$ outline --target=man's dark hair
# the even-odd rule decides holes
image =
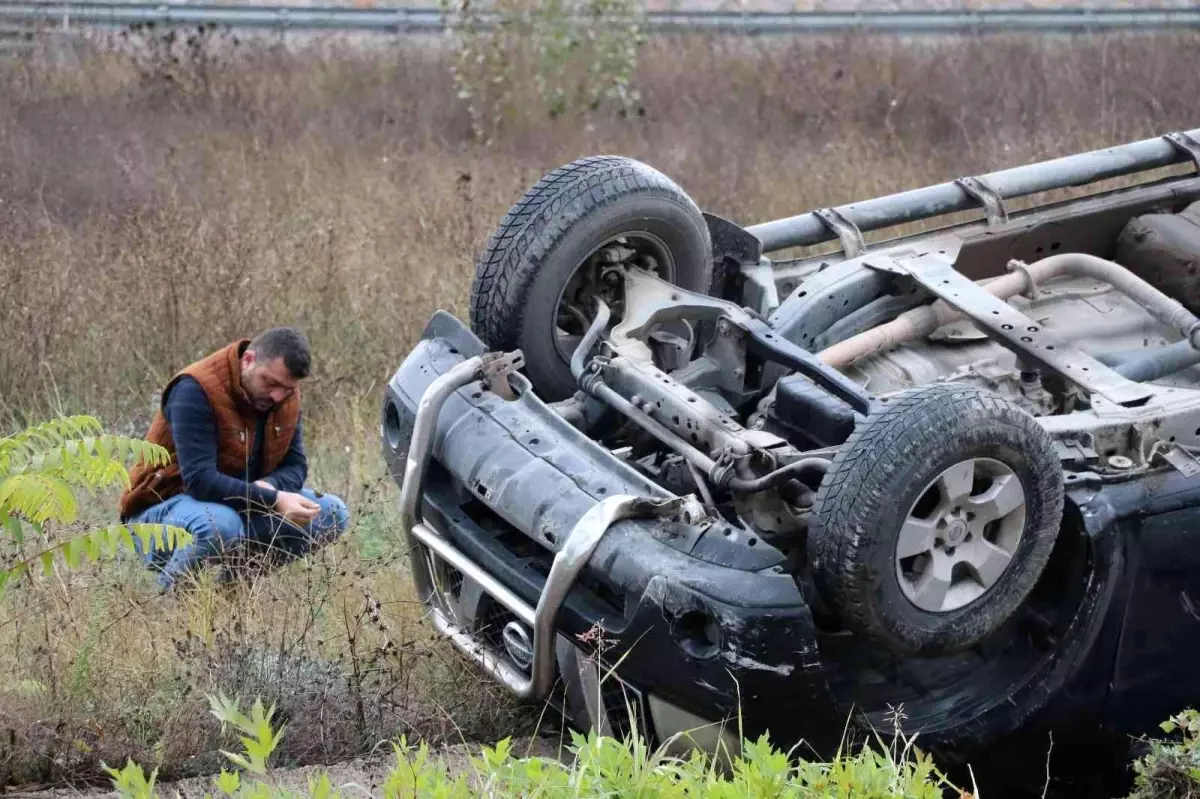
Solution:
[[[267,361],[272,361],[277,358],[282,358],[292,378],[301,379],[308,377],[311,366],[311,355],[308,341],[302,333],[292,327],[276,327],[258,334],[250,343],[246,349],[255,352],[257,357]]]

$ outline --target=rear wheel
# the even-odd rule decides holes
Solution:
[[[898,654],[943,654],[964,650],[995,632],[1022,604],[1040,576],[1053,548],[1062,518],[1063,486],[1058,459],[1051,439],[1032,416],[999,395],[980,388],[939,383],[903,392],[861,423],[838,452],[815,500],[809,534],[816,583],[844,625]]]
[[[571,356],[594,317],[596,297],[605,300],[619,320],[623,303],[622,267],[640,267],[688,290],[708,292],[711,282],[711,242],[706,223],[696,204],[674,183],[655,169],[632,159],[615,156],[598,156],[577,160],[546,175],[513,206],[488,241],[478,263],[471,294],[471,328],[492,348],[524,350],[526,371],[539,394],[554,401],[570,395],[576,387],[568,366]]]
[[[855,718],[858,736],[871,741],[875,731],[885,734],[898,724],[906,735],[919,734],[922,747],[940,754],[947,765],[960,758],[978,768],[997,742],[1027,725],[1031,717],[1060,696],[1061,687],[1076,678],[1110,612],[1118,575],[1122,574],[1122,545],[1117,531],[1111,527],[1097,536],[1084,530],[1078,509],[1070,508],[1048,564],[1028,598],[995,634],[963,652],[933,656],[897,655],[868,638],[831,631],[822,632],[820,645],[831,691],[842,713]],[[1076,707],[1069,718],[1084,727],[1099,720]]]

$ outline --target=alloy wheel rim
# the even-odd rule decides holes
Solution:
[[[1020,479],[1006,463],[990,458],[970,458],[952,465],[927,484],[909,510],[897,536],[894,560],[898,582],[906,598],[919,609],[934,613],[949,613],[960,609],[983,597],[997,585],[1010,566],[1024,533],[1026,498]]]

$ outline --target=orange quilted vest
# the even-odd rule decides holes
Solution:
[[[182,376],[191,376],[203,388],[213,409],[218,439],[218,469],[227,475],[244,479],[250,452],[254,451],[258,414],[248,400],[240,382],[240,358],[250,340],[244,339],[235,342],[180,371],[165,387],[160,406],[150,426],[146,440],[164,447],[172,456],[170,464],[158,467],[137,465],[130,472],[130,487],[122,494],[119,504],[120,517],[124,520],[185,490],[179,466],[175,459],[175,447],[170,427],[162,410],[171,389]],[[276,469],[288,451],[300,414],[300,394],[298,390],[271,411],[266,426],[267,439],[263,448],[263,473],[267,474]]]

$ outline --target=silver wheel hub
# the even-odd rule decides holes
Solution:
[[[961,544],[965,540],[967,533],[967,526],[964,521],[956,519],[947,525],[946,533],[944,538],[947,545],[956,547]]]
[[[1025,493],[1020,480],[1008,465],[990,458],[972,458],[952,465],[927,485],[914,503],[900,527],[895,554],[896,574],[900,588],[908,600],[922,610],[937,613],[953,612],[981,598],[999,582],[1013,559],[1025,528]]]

